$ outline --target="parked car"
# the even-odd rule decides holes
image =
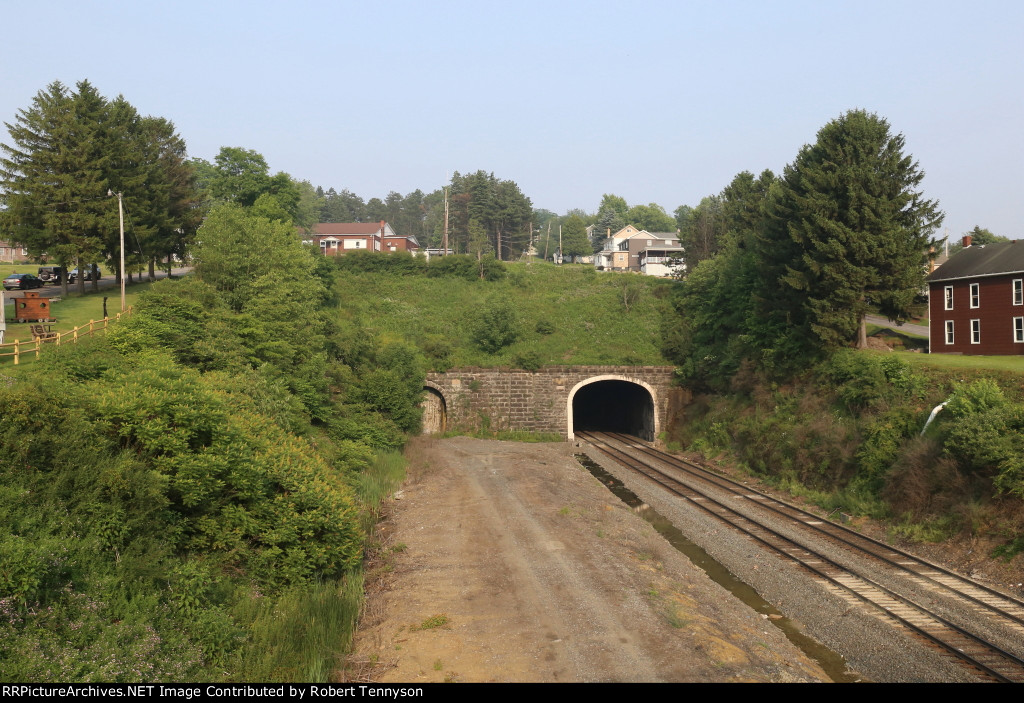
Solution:
[[[39,266],[37,273],[38,277],[45,283],[50,283],[59,284],[67,272],[65,268],[60,266]]]
[[[42,287],[44,284],[42,280],[33,274],[23,274],[13,273],[3,280],[3,287],[7,290],[19,289],[24,290],[34,288]]]
[[[102,278],[102,274],[97,265],[93,264],[91,268],[86,268],[84,275],[86,281],[98,280]],[[74,268],[68,274],[68,283],[75,283],[79,274],[79,268]]]

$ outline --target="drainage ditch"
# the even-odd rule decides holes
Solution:
[[[760,596],[752,587],[742,581],[699,546],[688,539],[667,519],[641,500],[618,479],[585,454],[575,454],[576,459],[614,494],[637,514],[648,522],[676,549],[702,570],[715,582],[727,590],[744,603],[767,618],[775,627],[779,628],[791,643],[816,662],[835,683],[846,683],[864,680],[848,672],[845,661],[839,654],[803,633],[793,622]]]

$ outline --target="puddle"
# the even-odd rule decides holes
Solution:
[[[849,683],[864,680],[847,672],[846,663],[840,655],[801,632],[794,623],[779,612],[773,605],[766,601],[750,586],[740,580],[724,566],[713,558],[703,549],[688,539],[667,519],[641,500],[619,480],[585,454],[575,454],[576,459],[612,492],[638,515],[650,523],[675,548],[706,573],[710,578],[757,612],[767,616],[770,623],[782,631],[789,641],[817,663],[835,683]]]

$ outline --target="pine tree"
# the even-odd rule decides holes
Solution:
[[[571,215],[562,223],[562,254],[566,257],[573,257],[573,261],[577,261],[578,257],[592,255],[592,248],[586,233],[586,226],[584,220],[577,215]]]
[[[142,118],[122,96],[108,102],[88,81],[80,81],[73,92],[57,81],[35,95],[31,108],[20,110],[13,124],[6,124],[13,143],[0,145],[5,158],[0,158],[0,222],[16,242],[26,245],[35,256],[45,254],[64,267],[83,266],[107,259],[119,260],[118,207],[108,192],[122,193],[127,213],[126,259],[140,264],[144,257],[165,256],[182,250],[181,239],[195,230],[198,218],[193,166],[186,161],[184,142],[174,132],[172,124],[159,118]],[[79,289],[84,291],[84,277],[78,276]]]
[[[764,310],[780,331],[785,327],[790,349],[775,351],[788,354],[799,345],[826,350],[858,340],[858,346],[866,346],[864,318],[872,304],[892,320],[906,319],[912,312],[916,295],[923,288],[924,268],[932,233],[944,219],[935,201],[924,199],[918,189],[924,174],[911,156],[904,155],[905,137],[891,134],[888,121],[872,113],[854,109],[820,129],[816,143],[803,148],[792,165],[787,167],[771,206],[772,214],[762,244],[764,267],[760,296]]]

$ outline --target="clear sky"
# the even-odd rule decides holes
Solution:
[[[172,119],[193,155],[212,160],[221,146],[240,146],[263,153],[272,168],[317,185],[351,190],[364,198],[440,188],[452,171],[486,170],[515,181],[536,206],[563,213],[572,207],[595,211],[604,192],[621,195],[631,204],[656,202],[669,211],[720,191],[740,170],[780,172],[826,122],[855,107],[885,116],[927,175],[921,188],[947,212],[945,227],[953,239],[976,224],[1011,238],[1024,237],[1020,204],[1024,181],[1024,7],[1020,0],[962,2],[783,0],[697,2],[629,0],[479,2],[472,1],[178,1],[3,0],[0,16],[0,121],[11,122],[49,82],[89,80],[108,98],[121,94],[143,113]]]

